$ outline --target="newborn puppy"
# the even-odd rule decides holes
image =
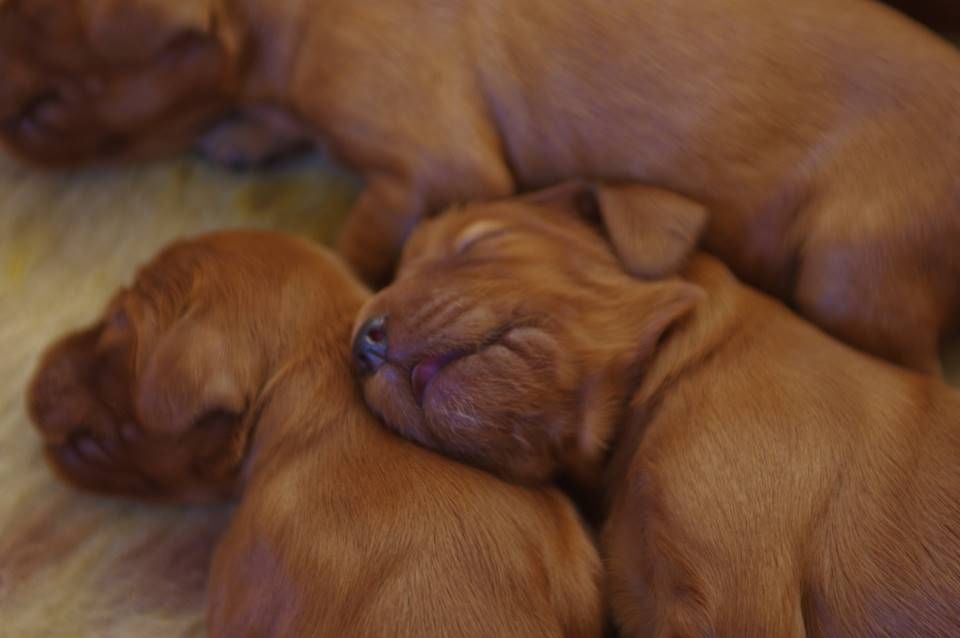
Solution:
[[[232,164],[250,165],[307,140],[327,142],[334,153],[362,173],[368,187],[346,222],[340,250],[368,281],[385,282],[405,236],[421,216],[457,202],[502,196],[580,176],[636,180],[680,192],[710,208],[704,244],[746,280],[782,297],[827,330],[862,349],[918,369],[936,372],[938,343],[960,312],[960,261],[954,248],[960,241],[959,117],[960,55],[954,47],[890,9],[869,0],[699,0],[493,0],[485,2],[302,0],[281,3],[264,0],[5,0],[0,3],[0,135],[14,152],[45,165],[143,155],[198,142],[208,154]]]
[[[373,298],[359,316],[354,345],[368,404],[403,436],[506,477],[536,485],[564,473],[588,488],[603,488],[608,499],[603,538],[615,614],[628,636],[953,636],[960,624],[960,396],[939,382],[877,361],[831,339],[771,299],[741,284],[715,259],[699,254],[684,265],[697,233],[670,221],[695,216],[695,205],[675,195],[640,186],[602,187],[571,185],[519,200],[471,205],[423,225],[409,241],[396,283]],[[623,266],[639,258],[659,268],[660,277],[631,277]]]
[[[369,294],[333,257],[303,241],[267,232],[226,232],[174,244],[141,271],[133,285],[115,296],[102,318],[91,327],[61,340],[45,356],[30,390],[29,406],[52,465],[62,478],[84,489],[139,498],[197,502],[240,495],[242,500],[215,556],[209,583],[209,627],[212,635],[233,638],[248,636],[418,637],[433,636],[600,637],[602,621],[598,557],[571,504],[554,489],[523,489],[421,449],[386,431],[365,408],[351,374],[349,340],[352,319]]]

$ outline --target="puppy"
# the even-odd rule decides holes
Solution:
[[[942,383],[875,360],[831,339],[769,298],[742,285],[716,259],[700,254],[687,261],[697,234],[675,224],[693,204],[677,196],[644,186],[592,187],[575,184],[519,200],[467,207],[425,224],[410,238],[396,283],[375,296],[358,318],[354,349],[369,406],[402,436],[512,479],[536,485],[564,473],[589,490],[602,489],[608,498],[603,538],[615,615],[628,636],[955,636],[960,629],[960,397]],[[662,274],[647,279],[631,276],[624,267],[636,259],[646,260]]]
[[[577,177],[632,179],[680,192],[710,208],[704,244],[746,280],[780,296],[834,335],[875,354],[923,371],[939,371],[938,344],[958,316],[960,213],[958,201],[960,56],[954,47],[886,7],[868,0],[701,0],[500,0],[484,2],[301,0],[198,0],[188,3],[159,0],[5,0],[0,3],[0,110],[4,141],[14,152],[44,165],[143,156],[198,142],[207,153],[231,164],[249,165],[309,141],[321,141],[367,180],[341,237],[340,250],[368,281],[383,283],[407,233],[421,216],[455,202],[503,196]]]
[[[352,319],[369,294],[334,258],[302,241],[268,232],[225,232],[175,244],[144,268],[131,287],[118,293],[94,326],[60,340],[45,356],[30,390],[29,410],[44,439],[47,456],[60,477],[84,489],[150,500],[205,502],[240,495],[241,502],[216,552],[209,582],[209,629],[212,636],[448,636],[599,637],[603,618],[598,557],[571,504],[553,489],[523,489],[419,448],[387,432],[366,410],[351,375],[349,340]]]

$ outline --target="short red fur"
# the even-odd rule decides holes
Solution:
[[[293,636],[369,637],[472,636],[600,638],[603,622],[598,556],[572,505],[555,489],[517,487],[412,445],[385,430],[367,410],[351,376],[349,342],[352,319],[369,294],[332,255],[301,240],[266,232],[224,232],[174,244],[141,270],[133,285],[117,294],[94,326],[63,338],[46,353],[30,389],[29,407],[52,465],[62,478],[84,489],[150,500],[201,502],[240,496],[240,503],[216,551],[209,583],[209,631],[214,637]]]
[[[575,178],[630,179],[682,193],[710,210],[703,244],[745,280],[779,296],[831,333],[862,349],[921,371],[939,371],[938,346],[960,316],[960,178],[959,51],[937,36],[873,0],[487,0],[480,2],[313,0],[4,0],[0,7],[0,139],[15,153],[43,166],[146,157],[194,146],[226,164],[249,166],[307,144],[322,144],[361,174],[367,187],[347,219],[339,248],[366,280],[385,284],[405,237],[419,220],[452,204],[506,196]]]
[[[720,262],[695,250],[697,221],[705,213],[677,196],[644,186],[572,184],[522,199],[466,206],[422,225],[407,245],[396,282],[376,295],[359,315],[358,327],[379,316],[387,346],[380,368],[364,371],[366,401],[399,433],[424,445],[521,482],[538,485],[564,474],[588,494],[605,494],[603,546],[614,610],[626,636],[953,636],[960,624],[960,395],[937,380],[893,367],[833,340],[776,301],[739,283]],[[451,354],[416,400],[409,377],[419,362]],[[637,260],[648,261],[658,275],[641,278],[627,271]],[[672,215],[647,215],[649,207],[673,206]]]

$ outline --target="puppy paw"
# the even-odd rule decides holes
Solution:
[[[239,171],[255,169],[270,165],[307,151],[311,146],[309,140],[292,131],[281,130],[269,122],[239,114],[217,123],[202,136],[196,146],[197,150],[207,159],[230,169]]]

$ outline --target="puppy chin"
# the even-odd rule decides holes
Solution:
[[[407,373],[395,364],[387,363],[374,374],[363,381],[364,399],[369,407],[383,422],[386,426],[401,436],[425,446],[435,448],[437,443],[426,428],[423,413],[416,403],[412,393]]]
[[[555,377],[543,368],[548,358],[521,352],[515,342],[508,345],[497,343],[479,352],[454,360],[437,372],[424,390],[421,406],[416,403],[408,371],[389,363],[364,382],[364,396],[370,408],[393,430],[404,437],[457,460],[470,464],[512,481],[527,484],[539,484],[550,479],[555,472],[554,450],[555,433],[551,432],[545,412],[561,404],[563,393],[554,386]]]

